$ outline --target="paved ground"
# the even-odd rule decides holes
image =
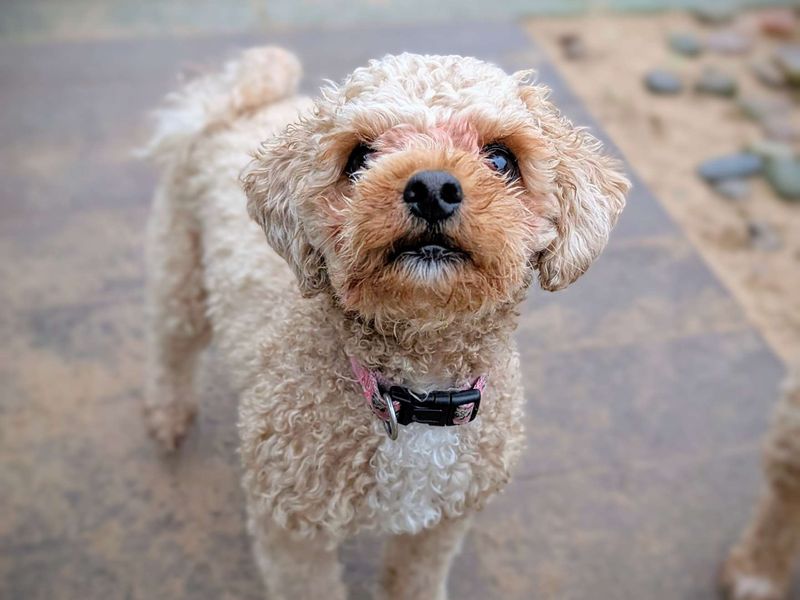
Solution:
[[[128,158],[130,149],[142,138],[142,116],[174,82],[175,74],[254,42],[274,41],[296,49],[307,65],[306,90],[313,90],[322,77],[338,78],[371,56],[402,49],[473,54],[515,68],[537,66],[563,108],[582,124],[592,123],[524,33],[514,25],[403,27],[269,35],[31,45],[0,42],[0,337],[0,599],[263,598],[243,529],[234,434],[235,402],[211,353],[201,381],[203,408],[197,427],[178,456],[162,458],[147,440],[139,417],[142,371],[142,230],[154,178],[151,169]],[[513,485],[482,514],[455,568],[450,586],[454,599],[531,598],[670,600],[711,598],[715,567],[746,517],[758,484],[757,447],[782,369],[735,304],[639,181],[607,253],[578,284],[559,294],[531,293],[519,331],[528,395],[529,448]],[[378,543],[367,536],[348,545],[343,554],[354,598],[367,598]]]
[[[429,22],[450,23],[455,15],[458,19],[479,22],[501,22],[516,18],[540,15],[568,15],[590,10],[652,11],[714,5],[748,7],[779,4],[794,5],[796,0],[602,0],[507,0],[490,4],[477,0],[325,0],[118,0],[3,0],[0,10],[0,35],[23,39],[99,39],[133,36],[236,32],[258,30],[268,27],[346,26],[355,24],[370,25]]]

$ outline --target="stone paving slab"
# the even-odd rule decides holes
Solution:
[[[177,72],[213,61],[251,43],[281,43],[299,52],[306,66],[305,91],[314,91],[323,77],[336,79],[371,57],[402,50],[473,54],[512,69],[536,67],[560,106],[579,123],[597,128],[542,55],[516,25],[485,24],[348,30],[62,44],[0,45],[0,250],[0,333],[4,342],[0,355],[0,598],[263,598],[244,531],[236,454],[235,401],[211,351],[199,382],[202,409],[197,426],[177,456],[162,458],[146,438],[139,416],[142,374],[142,229],[155,179],[149,167],[130,160],[129,151],[143,139],[143,116],[174,83]],[[666,599],[712,597],[714,568],[746,518],[759,481],[757,447],[782,369],[735,303],[639,180],[609,249],[580,282],[557,295],[534,291],[524,307],[519,335],[528,397],[528,450],[514,483],[481,515],[456,567],[450,589],[457,598],[597,598]],[[380,542],[366,536],[349,542],[342,553],[353,598],[368,598]]]

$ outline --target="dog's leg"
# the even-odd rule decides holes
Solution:
[[[778,407],[765,451],[764,462],[768,485],[761,498],[753,520],[731,553],[721,572],[722,586],[725,596],[732,600],[778,600],[786,597],[791,577],[791,571],[800,550],[800,387],[789,391]]]
[[[800,544],[800,498],[787,498],[768,489],[761,499],[754,519],[731,554],[722,571],[722,584],[725,597],[731,600],[781,600],[786,597],[793,563]]]
[[[341,570],[336,548],[328,546],[319,540],[299,538],[291,535],[284,529],[275,523],[256,520],[251,517],[249,526],[253,539],[254,553],[256,561],[266,586],[269,600],[345,600],[347,596],[346,589],[342,581]]]
[[[459,550],[471,523],[471,517],[458,519],[445,519],[433,527],[414,535],[400,535],[392,537],[387,545],[380,585],[385,600],[445,600],[447,596],[446,586],[447,578],[453,558]]]
[[[151,433],[167,450],[177,448],[197,410],[193,390],[193,374],[197,355],[208,341],[210,329],[206,316],[199,230],[195,219],[176,193],[165,185],[156,194],[148,226],[146,251],[147,273],[146,289],[147,343],[145,405],[146,420]]]

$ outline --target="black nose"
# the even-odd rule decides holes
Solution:
[[[404,191],[403,198],[414,215],[433,223],[447,219],[455,213],[462,200],[462,189],[457,179],[448,172],[428,170],[416,173],[408,181]]]

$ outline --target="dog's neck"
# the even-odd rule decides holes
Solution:
[[[487,374],[503,355],[508,355],[512,349],[511,335],[516,326],[518,314],[516,304],[503,306],[485,316],[466,316],[450,320],[435,327],[424,327],[419,324],[398,322],[382,326],[353,314],[344,312],[331,301],[328,312],[341,339],[343,348],[349,358],[354,358],[363,366],[379,372],[389,381],[421,391],[436,389],[461,388],[471,385],[478,376]]]

